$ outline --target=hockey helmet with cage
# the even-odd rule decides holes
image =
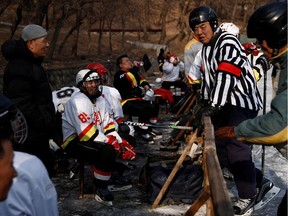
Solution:
[[[80,87],[83,83],[84,82],[95,80],[99,80],[100,82],[100,78],[98,74],[95,70],[85,69],[83,69],[79,71],[76,76],[76,83],[77,87]]]
[[[210,24],[213,31],[214,32],[215,32],[218,26],[218,16],[216,12],[211,8],[207,6],[200,6],[192,11],[189,16],[189,23],[190,27],[192,30],[193,31],[195,30],[195,26],[203,22],[204,22],[208,21]]]
[[[85,69],[83,69],[79,71],[76,76],[76,83],[77,87],[83,90],[83,83],[86,82],[94,80],[98,80],[99,82],[98,90],[95,95],[87,95],[90,97],[99,97],[102,93],[103,86],[100,83],[100,78],[98,74],[95,70]]]
[[[269,3],[262,6],[255,11],[250,18],[248,22],[247,31],[247,36],[250,38],[255,38],[259,41],[266,40],[269,47],[275,49],[279,49],[287,44],[287,1],[283,2],[279,2]]]
[[[3,139],[11,139],[14,135],[14,141],[19,144],[20,144],[24,143],[27,137],[28,131],[26,120],[23,114],[20,110],[16,108],[13,102],[8,98],[6,96],[0,95],[0,138]]]
[[[88,64],[86,67],[87,69],[94,70],[98,73],[101,79],[102,84],[106,84],[107,80],[108,73],[108,69],[101,64],[99,63],[90,63],[92,64]]]
[[[238,27],[233,23],[227,22],[223,22],[219,27],[223,32],[227,32],[232,34],[236,36],[238,39],[240,35],[239,32],[240,34],[240,32]]]

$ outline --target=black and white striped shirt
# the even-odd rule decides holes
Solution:
[[[222,106],[227,103],[232,105],[256,111],[262,109],[262,102],[260,94],[258,90],[252,67],[250,65],[246,56],[244,49],[238,39],[233,35],[226,32],[223,32],[216,35],[209,44],[203,45],[201,56],[202,56],[203,78],[201,93],[202,99],[209,100],[212,106]]]

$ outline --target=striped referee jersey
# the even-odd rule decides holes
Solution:
[[[210,101],[212,106],[223,106],[227,103],[235,106],[257,111],[262,109],[262,101],[256,82],[252,68],[247,58],[243,47],[238,39],[233,35],[226,32],[218,32],[208,44],[203,45],[201,56],[202,56],[203,76],[201,91],[201,97],[206,100]]]

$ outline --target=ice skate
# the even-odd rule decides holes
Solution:
[[[260,188],[257,188],[257,194],[255,202],[254,210],[257,210],[263,207],[264,206],[276,196],[280,191],[280,190],[278,187],[274,186],[273,182],[263,177],[262,183]]]
[[[234,212],[235,216],[237,215],[246,216],[251,215],[251,214],[253,211],[253,207],[255,202],[255,198],[251,198],[245,199],[240,198],[234,202],[233,205]]]
[[[227,167],[223,167],[222,170],[223,177],[229,180],[234,180],[234,176],[233,175]]]
[[[112,185],[108,185],[108,190],[112,192],[122,191],[127,190],[133,187],[132,186],[131,184],[127,185],[123,185],[113,184]]]
[[[113,204],[113,202],[112,202],[114,198],[110,191],[109,192],[108,188],[97,188],[96,191],[95,196],[95,200],[98,202],[108,206],[112,206]]]
[[[159,131],[153,128],[149,128],[148,131],[149,134],[153,136],[153,139],[161,139],[162,137],[162,132]]]
[[[152,136],[146,131],[147,132],[139,131],[137,133],[137,137],[145,142],[149,144],[154,144],[154,141]]]

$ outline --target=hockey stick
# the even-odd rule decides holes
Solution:
[[[263,115],[266,114],[266,100],[267,84],[267,70],[265,70],[264,73],[264,82],[263,86],[264,84],[263,97]],[[264,171],[265,159],[265,145],[262,145],[262,151],[261,170],[263,175],[264,175]]]
[[[139,126],[137,127],[142,126],[150,127],[161,128],[169,128],[173,129],[186,130],[193,131],[193,127],[187,126],[170,125],[157,125],[145,123],[134,122],[130,121],[124,121],[124,123],[130,126]]]

